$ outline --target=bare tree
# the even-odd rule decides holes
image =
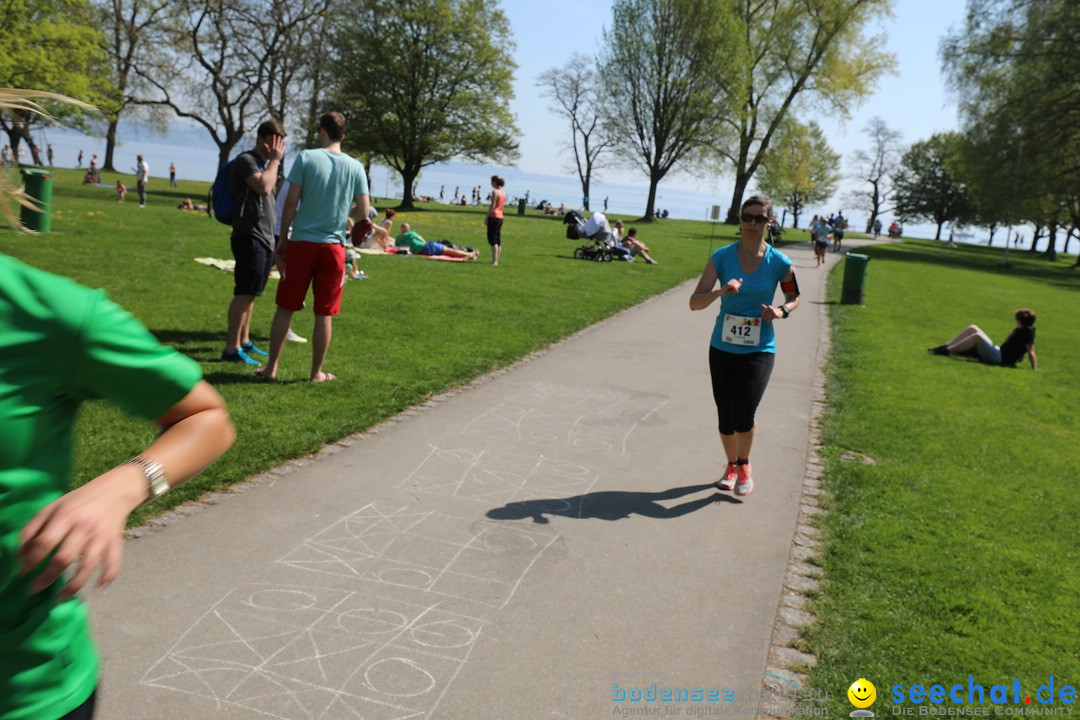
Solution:
[[[891,204],[894,191],[893,177],[898,168],[904,148],[901,142],[902,132],[889,128],[881,117],[873,117],[863,130],[870,140],[870,148],[857,150],[852,156],[853,173],[870,185],[860,190],[853,190],[846,195],[845,204],[870,213],[867,223],[867,233],[879,216],[894,209]]]
[[[135,102],[169,107],[177,116],[190,119],[205,128],[218,147],[220,164],[227,162],[233,148],[254,125],[269,116],[285,121],[279,114],[291,107],[299,57],[303,59],[302,45],[326,4],[320,0],[305,0],[299,4],[288,0],[184,0],[179,9],[168,54],[161,62],[138,68],[138,74],[152,89],[152,94]],[[308,52],[307,57],[313,62],[320,61]]]
[[[265,106],[271,115],[282,120],[291,117],[301,117],[305,127],[299,127],[299,122],[294,128],[302,133],[315,126],[315,122],[309,123],[297,106],[303,103],[305,98],[315,98],[326,59],[321,55],[325,49],[324,39],[335,0],[296,0],[289,2],[275,0],[270,3],[269,12],[263,25],[263,40],[267,49],[266,64],[266,81],[260,85],[259,92]]]
[[[163,44],[162,31],[174,5],[167,0],[104,0],[98,7],[105,40],[104,49],[111,69],[113,89],[107,103],[103,108],[107,119],[106,142],[103,169],[113,171],[117,126],[121,115],[131,106],[139,92],[140,79],[135,68],[149,66],[155,53],[159,54]]]
[[[590,186],[595,170],[601,167],[601,156],[611,144],[603,132],[600,115],[597,111],[599,103],[596,91],[597,77],[592,61],[584,55],[576,54],[561,68],[552,68],[541,74],[535,84],[543,89],[543,95],[554,101],[550,109],[561,115],[569,122],[572,137],[563,148],[572,152],[575,169],[581,183],[583,197],[586,199],[585,210],[589,210]]]

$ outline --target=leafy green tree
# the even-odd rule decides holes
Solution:
[[[600,103],[597,92],[597,75],[590,58],[576,53],[563,67],[550,69],[541,74],[536,84],[543,89],[543,94],[553,101],[551,109],[563,117],[570,125],[571,136],[566,148],[572,153],[575,170],[581,183],[583,197],[589,199],[591,181],[601,163],[601,158],[611,144],[601,123]],[[590,209],[587,201],[584,210]]]
[[[942,42],[943,65],[960,98],[960,113],[964,129],[986,150],[990,150],[984,141],[990,132],[1009,145],[1006,156],[1015,151],[1023,158],[1018,164],[1005,162],[1017,173],[1017,217],[1050,230],[1046,256],[1052,259],[1056,253],[1056,231],[1080,189],[1080,99],[1076,78],[1080,76],[1080,5],[1070,0],[968,0],[965,25]]]
[[[358,0],[336,33],[339,75],[333,105],[347,115],[353,129],[345,138],[346,149],[383,159],[403,177],[403,208],[413,208],[411,189],[422,168],[458,157],[476,161],[513,162],[517,156],[517,129],[508,103],[512,97],[513,45],[508,19],[497,4],[476,0]],[[364,28],[358,37],[357,26]]]
[[[710,0],[615,0],[611,28],[607,30],[599,63],[606,106],[612,110],[606,118],[607,132],[620,156],[648,175],[649,189],[643,220],[653,220],[658,183],[678,164],[699,161],[701,150],[713,140],[728,109],[730,67],[734,62],[740,40],[727,3]]]
[[[73,97],[96,105],[101,103],[109,89],[104,61],[102,32],[87,0],[5,0],[0,11],[0,87],[48,91]],[[41,154],[31,135],[32,129],[44,121],[43,116],[18,106],[0,108],[0,127],[8,136],[10,144],[17,157],[20,144],[24,141],[29,145],[35,165],[42,165]],[[44,110],[61,123],[82,128],[87,116],[85,108],[43,98],[40,102]]]
[[[780,126],[762,162],[758,184],[762,191],[773,197],[774,201],[787,207],[793,214],[793,228],[798,228],[798,219],[807,204],[825,202],[834,194],[840,178],[840,155],[830,148],[820,127],[813,121],[803,125],[789,116]]]
[[[782,121],[791,109],[848,115],[848,107],[870,94],[878,78],[896,65],[893,56],[879,49],[886,43],[880,38],[866,36],[866,28],[889,12],[891,0],[731,0],[744,40],[737,46],[742,54],[726,66],[715,67],[714,71],[734,78],[725,132],[717,134],[713,149],[733,167],[736,180],[726,222],[736,224],[743,196]]]
[[[913,144],[903,155],[896,178],[896,209],[901,218],[908,220],[929,220],[937,225],[936,240],[940,240],[942,226],[947,222],[965,224],[974,217],[975,211],[970,197],[957,169],[961,139],[958,133],[943,133]]]

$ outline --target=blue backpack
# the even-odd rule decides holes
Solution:
[[[228,180],[231,168],[236,159],[246,153],[242,153],[235,158],[220,166],[211,188],[211,208],[214,216],[219,222],[231,226],[238,206],[236,199],[230,194]]]

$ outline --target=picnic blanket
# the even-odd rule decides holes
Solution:
[[[229,273],[233,273],[235,268],[235,260],[231,259],[223,259],[208,257],[193,258],[195,262],[219,269]],[[269,279],[280,279],[280,274],[276,268],[270,272]]]

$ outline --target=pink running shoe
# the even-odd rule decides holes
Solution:
[[[715,484],[721,491],[732,491],[736,485],[737,477],[737,467],[735,463],[727,463],[723,477]]]
[[[735,496],[748,496],[754,490],[754,483],[752,478],[751,465],[748,463],[737,468],[737,479],[734,489]]]

